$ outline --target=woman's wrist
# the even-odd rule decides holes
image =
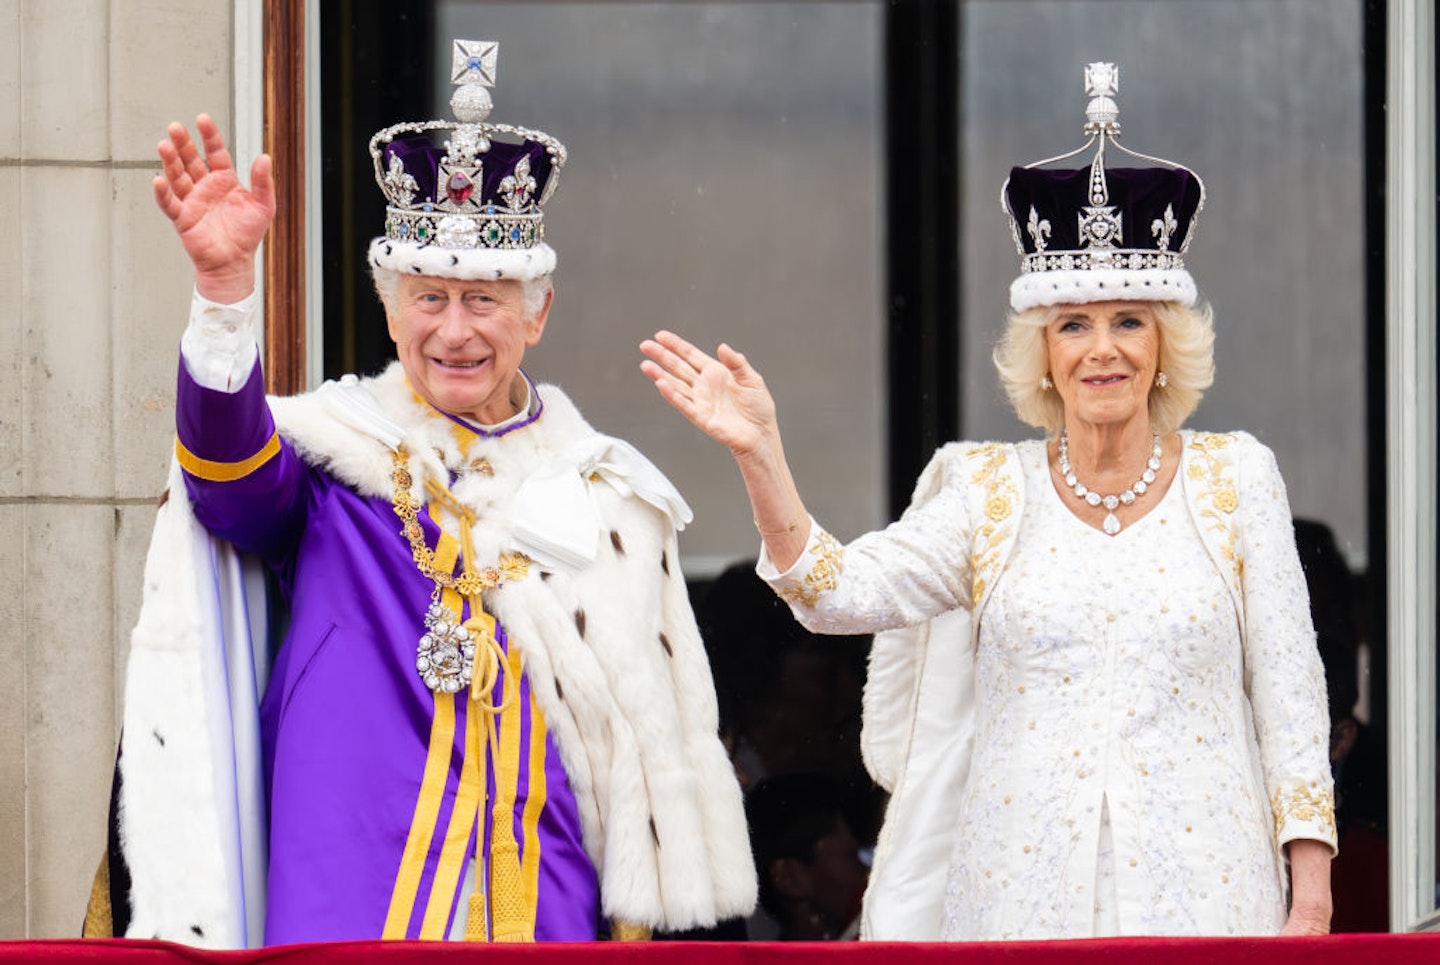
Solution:
[[[1307,839],[1297,839],[1289,842],[1286,847],[1290,865],[1291,887],[1291,917],[1327,926],[1333,910],[1330,879],[1331,847],[1325,842]]]
[[[781,529],[767,530],[757,517],[752,520],[760,536],[764,539],[770,539],[788,536],[798,531],[803,514],[797,514]]]

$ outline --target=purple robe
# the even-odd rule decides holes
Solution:
[[[435,584],[418,570],[389,500],[363,497],[302,457],[282,438],[276,453],[239,479],[208,479],[186,472],[186,484],[197,517],[211,532],[266,560],[291,608],[290,620],[262,701],[261,726],[270,833],[266,944],[381,937],[386,926],[422,789],[437,702],[415,670],[416,647]],[[576,803],[552,736],[545,731],[541,746],[530,747],[544,721],[520,673],[520,771],[509,819],[521,851],[539,847],[534,939],[574,941],[596,939],[601,916],[597,875],[584,850]],[[448,764],[428,792],[437,810],[413,893],[396,901],[406,938],[445,937],[456,913],[464,924],[469,894],[463,894],[464,868],[476,855],[473,828],[459,858],[452,844],[449,877],[437,873],[460,786],[468,715],[480,712],[463,691],[454,697],[454,729]],[[180,444],[197,458],[223,467],[256,459],[276,433],[257,364],[244,388],[233,394],[202,388],[180,364],[176,428]],[[488,883],[496,773],[494,756],[487,753],[477,874]],[[419,516],[427,545],[434,549],[441,532],[423,509]],[[528,844],[524,813],[533,796],[531,836]],[[433,926],[421,936],[428,907]],[[509,650],[502,626],[495,636]]]

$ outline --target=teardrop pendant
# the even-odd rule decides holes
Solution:
[[[1106,534],[1112,536],[1116,535],[1121,530],[1121,524],[1114,512],[1109,512],[1103,521],[1103,529]]]

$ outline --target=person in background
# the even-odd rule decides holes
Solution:
[[[772,776],[797,772],[825,774],[834,781],[854,831],[864,845],[873,846],[885,801],[865,769],[860,748],[861,699],[869,637],[840,638],[813,634],[797,623],[784,603],[754,574],[754,560],[733,563],[709,586],[697,605],[697,616],[714,677],[721,708],[721,724],[743,789]]]
[[[860,847],[845,815],[836,783],[824,774],[795,772],[769,777],[747,791],[745,805],[759,884],[760,905],[778,928],[777,940],[810,941],[850,940],[859,937],[861,903],[869,870],[860,853]]]

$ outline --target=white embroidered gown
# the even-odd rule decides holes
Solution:
[[[1238,497],[1245,521],[1239,546],[1247,634],[1226,580],[1196,529],[1207,517],[1187,503],[1183,475],[1203,478],[1204,461],[1186,432],[1181,472],[1149,512],[1111,537],[1077,519],[1053,487],[1042,442],[1013,446],[1024,506],[1013,548],[981,610],[975,654],[975,742],[966,783],[957,805],[941,935],[950,940],[1085,937],[1109,934],[1264,934],[1277,932],[1285,920],[1285,891],[1278,845],[1299,836],[1333,841],[1324,686],[1283,488],[1269,451],[1248,437],[1227,437],[1244,458]],[[761,574],[788,597],[801,622],[826,632],[860,632],[912,624],[983,595],[970,567],[972,517],[984,521],[968,492],[975,464],[953,456],[939,493],[888,529],[839,548],[815,525],[807,553],[784,575],[762,560]]]
[[[1278,930],[1284,919],[1283,893],[1273,855],[1268,801],[1251,763],[1257,759],[1243,686],[1239,630],[1229,593],[1185,510],[1177,478],[1149,513],[1111,537],[1076,518],[1053,487],[1039,446],[1021,449],[1027,508],[1011,560],[995,588],[978,631],[976,753],[959,818],[946,898],[945,935],[950,938],[1043,938],[1119,934],[1255,934]]]

